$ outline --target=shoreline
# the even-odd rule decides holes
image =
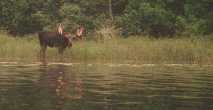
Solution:
[[[0,66],[20,66],[27,67],[40,66],[52,66],[56,65],[69,66],[75,66],[80,65],[90,67],[94,66],[98,66],[115,67],[133,67],[137,68],[144,67],[156,67],[160,66],[167,67],[213,67],[213,65],[203,64],[205,65],[195,64],[139,64],[123,63],[99,63],[101,62],[97,63],[93,62],[94,63],[90,62],[46,62],[45,65],[44,64],[43,62],[30,62],[32,63],[26,62],[21,62],[15,61],[11,62],[7,62],[3,61],[5,62],[0,61]]]
[[[48,48],[46,55],[46,60],[52,62],[88,62],[103,63],[140,64],[190,64],[209,65],[213,65],[213,40],[205,39],[187,38],[165,39],[152,39],[140,36],[142,37],[118,38],[110,39],[101,41],[89,40],[77,42],[74,42],[73,47],[65,50],[62,61],[61,60],[56,48]],[[40,49],[39,43],[37,37],[32,36],[23,38],[13,38],[6,35],[0,35],[0,61],[4,61],[9,62],[9,61],[32,62],[36,62],[40,61],[39,53]]]

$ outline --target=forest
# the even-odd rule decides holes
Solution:
[[[136,36],[143,36],[160,37],[195,36],[212,35],[213,29],[213,0],[0,0],[0,28],[1,32],[6,32],[12,35],[17,35],[21,36],[36,33],[45,30],[54,30],[56,25],[61,22],[64,26],[66,31],[72,32],[77,26],[82,25],[86,27],[87,33],[87,38],[96,33],[101,32],[108,29],[110,34],[116,34],[123,37]]]

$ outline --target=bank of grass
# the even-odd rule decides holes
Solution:
[[[113,63],[138,63],[142,64],[143,63],[148,64],[146,63],[163,64],[213,64],[213,41],[208,39],[190,38],[185,38],[163,39],[152,39],[144,37],[131,37],[127,38],[115,38],[107,40],[101,41],[90,40],[86,41],[74,42],[72,49],[67,49],[64,54],[64,58],[66,62],[79,61],[104,62]],[[17,38],[7,36],[6,34],[0,34],[0,58],[8,60],[22,60],[35,61],[39,60],[39,51],[40,47],[36,36],[25,37],[23,38],[15,37]],[[51,61],[51,60],[55,60],[60,59],[56,49],[52,48],[52,49],[48,48],[47,55],[47,59]]]

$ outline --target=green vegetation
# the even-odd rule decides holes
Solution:
[[[123,36],[132,36],[139,35],[137,36],[145,35],[159,37],[172,37],[177,35],[180,36],[201,36],[209,34],[212,34],[213,30],[213,7],[213,0],[35,0],[0,0],[0,29],[2,29],[13,35],[23,35],[37,32],[43,30],[54,30],[58,22],[62,23],[67,31],[73,31],[79,24],[85,26],[88,33],[93,34],[97,31],[94,30],[100,30],[103,26],[109,24],[119,29],[119,33]]]
[[[175,38],[171,39],[165,38],[157,39],[153,39],[146,37],[137,36],[133,36],[128,38],[121,38],[119,37],[106,40],[94,41],[96,40],[90,40],[75,42],[72,48],[66,50],[64,54],[64,59],[69,62],[78,61],[100,62],[117,63],[154,63],[160,64],[164,63],[168,64],[168,63],[191,64],[213,64],[213,41],[208,39],[188,38]],[[16,37],[16,38],[1,34],[0,37],[0,58],[7,60],[18,60],[39,61],[39,49],[40,51],[39,43],[36,36],[24,37],[25,38]],[[57,49],[53,48],[48,48],[47,53],[47,58],[50,62],[56,60],[60,58]]]

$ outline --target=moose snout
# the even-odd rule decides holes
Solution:
[[[69,38],[68,47],[69,48],[73,47],[72,46],[72,42]]]

